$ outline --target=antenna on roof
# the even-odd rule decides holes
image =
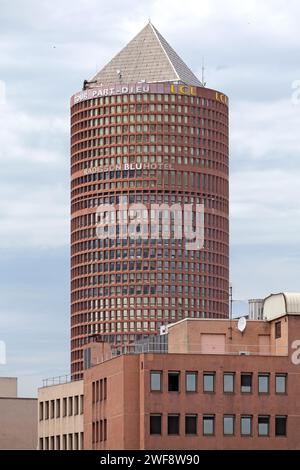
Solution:
[[[202,57],[202,83],[203,87],[205,87],[207,83],[205,81],[205,70],[204,57]]]
[[[121,82],[122,77],[122,73],[120,69],[116,69],[118,70],[116,71],[119,79]]]

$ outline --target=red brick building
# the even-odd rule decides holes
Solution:
[[[142,31],[91,80],[84,82],[83,90],[72,97],[71,102],[71,371],[73,379],[81,379],[83,369],[83,347],[96,335],[108,340],[118,350],[143,336],[158,332],[160,326],[186,318],[228,318],[229,239],[228,214],[228,98],[222,93],[204,87],[198,79],[150,22]],[[180,205],[191,204],[195,213],[195,204],[204,205],[204,247],[200,250],[187,250],[184,239],[147,237],[119,239],[100,239],[96,236],[97,208],[106,204],[118,205],[125,197],[128,204],[142,204],[149,210],[153,204]]]
[[[91,367],[84,372],[84,393],[85,397],[84,420],[84,449],[279,449],[300,449],[300,404],[298,399],[300,392],[300,294],[279,294],[267,298],[264,303],[264,321],[249,321],[244,331],[240,331],[237,321],[221,320],[186,319],[169,326],[168,333],[168,353],[147,352],[138,354],[125,354],[109,359],[107,346],[92,344]]]

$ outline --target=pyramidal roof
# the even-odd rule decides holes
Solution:
[[[150,83],[153,82],[182,82],[189,85],[198,86],[202,86],[202,84],[174,50],[150,22],[106,65],[106,66],[96,74],[88,85],[92,86],[91,82],[95,82],[99,85],[105,85],[117,83],[133,83],[143,81]]]

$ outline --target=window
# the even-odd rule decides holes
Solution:
[[[281,321],[277,321],[279,322],[275,322],[275,337],[276,339],[281,338]]]
[[[103,399],[106,400],[107,398],[107,378],[104,378],[103,385]]]
[[[179,435],[179,415],[171,414],[173,415],[168,415],[168,435]]]
[[[235,419],[233,415],[224,415],[223,420],[223,431],[224,435],[229,436],[235,435],[234,434],[234,427]]]
[[[224,393],[233,393],[234,391],[234,384],[235,374],[233,373],[224,373],[223,380],[223,387]]]
[[[43,402],[40,402],[39,405],[39,419],[40,421],[43,420]]]
[[[74,399],[74,414],[77,415],[79,414],[79,396],[75,396]]]
[[[269,416],[258,416],[258,435],[261,436],[269,436],[269,423],[270,419]]]
[[[56,402],[56,418],[59,418],[60,416],[60,399],[57,399]]]
[[[206,392],[214,392],[215,390],[215,374],[213,373],[204,373],[203,378],[203,391]]]
[[[151,386],[151,391],[160,391],[162,390],[161,383],[162,372],[160,371],[151,371],[150,374],[151,380],[150,388]]]
[[[189,392],[196,392],[197,390],[197,373],[195,372],[186,372],[186,391]]]
[[[55,400],[51,400],[50,405],[50,417],[52,420],[55,416]]]
[[[73,397],[69,397],[68,415],[71,416],[73,415]]]
[[[103,440],[106,441],[107,439],[107,419],[104,419],[103,424]]]
[[[75,433],[74,436],[74,450],[78,450],[79,448],[79,433]]]
[[[95,403],[96,399],[96,382],[92,382],[92,403]]]
[[[287,375],[285,374],[276,374],[275,383],[275,389],[276,393],[280,394],[284,394],[286,393],[287,383]]]
[[[242,373],[241,376],[241,392],[244,393],[251,393],[252,387],[252,374],[248,373]]]
[[[168,375],[168,391],[171,392],[179,392],[179,381],[180,373],[178,372],[169,372]]]
[[[252,434],[252,417],[250,416],[242,416],[241,419],[241,435],[244,436],[251,436]]]
[[[260,394],[267,393],[265,394],[269,393],[269,374],[259,374],[258,379],[258,393],[262,393]]]
[[[207,416],[203,416],[203,435],[207,436],[214,435],[214,429],[215,417],[212,415],[205,415]]]
[[[275,436],[286,436],[287,434],[287,417],[285,416],[276,416],[275,419]]]
[[[67,414],[67,398],[65,398],[67,397],[63,398],[63,416],[64,418]]]
[[[39,441],[39,450],[43,450],[43,438],[40,438]]]
[[[45,418],[46,420],[49,419],[49,401],[46,401],[44,405],[45,407]]]
[[[84,362],[84,369],[87,369],[91,367],[91,348],[85,348],[83,352],[84,358],[83,356]]]
[[[103,440],[103,426],[104,424],[102,418],[100,421],[100,427],[99,425],[100,431],[99,439],[101,443]]]
[[[162,416],[159,414],[153,415],[155,414],[151,415],[150,416],[150,434],[153,435],[159,435],[161,434],[162,422]]]
[[[186,415],[185,418],[185,434],[188,435],[197,435],[197,415]]]

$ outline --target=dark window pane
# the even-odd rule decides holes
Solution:
[[[214,381],[215,375],[211,373],[205,373],[203,377],[203,384],[204,392],[214,392]]]
[[[234,391],[234,374],[232,373],[224,373],[224,378],[223,376],[224,384],[224,392],[227,393],[233,393]]]
[[[252,382],[252,375],[250,374],[242,374],[241,377],[241,392],[244,393],[249,393],[251,392]]]
[[[162,419],[161,415],[150,415],[150,433],[151,435],[156,434],[161,434],[161,419]]]
[[[275,421],[275,435],[278,436],[286,436],[287,434],[287,417],[285,416],[276,416]]]
[[[161,372],[157,372],[153,371],[151,373],[151,391],[161,391]]]
[[[187,415],[185,418],[185,433],[188,435],[196,435],[197,433],[197,415]]]
[[[258,435],[261,436],[268,436],[269,434],[269,417],[265,416],[259,416],[258,419]]]
[[[234,433],[234,416],[231,416],[227,415],[229,416],[224,416],[223,421],[223,427],[224,435],[233,435]]]
[[[258,378],[258,389],[259,393],[268,393],[269,391],[269,375],[265,374],[266,375],[261,374]]]
[[[178,435],[179,433],[179,415],[168,415],[168,434],[171,435]]]
[[[275,325],[275,337],[276,339],[281,338],[281,322],[279,321],[280,322],[276,322]]]
[[[203,419],[203,435],[213,435],[214,433],[214,416],[204,416]]]
[[[197,373],[191,372],[187,372],[186,375],[186,391],[189,392],[195,392],[197,388]]]
[[[241,417],[241,435],[245,436],[253,434],[252,433],[252,417],[248,416],[245,416]]]
[[[178,392],[179,390],[179,372],[169,372],[168,375],[168,391],[173,391]]]

